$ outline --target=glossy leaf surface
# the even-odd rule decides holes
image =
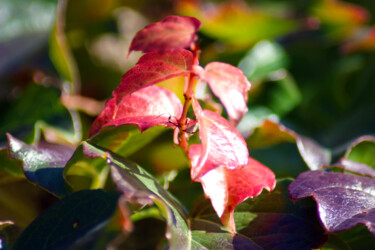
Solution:
[[[123,75],[120,85],[112,92],[118,106],[120,105],[124,97],[133,92],[142,88],[161,82],[170,78],[182,75],[187,75],[193,62],[193,56],[191,52],[183,49],[171,50],[160,52],[151,52],[143,55],[135,66]]]
[[[219,115],[209,110],[202,110],[197,100],[193,97],[193,108],[199,124],[199,135],[201,140],[202,148],[199,159],[191,170],[192,179],[195,180],[214,168],[218,166],[223,166],[227,168],[234,168],[246,165],[247,164],[249,155],[246,143],[238,131],[230,125],[229,121],[228,121]],[[192,157],[196,157],[194,152]]]
[[[143,29],[138,32],[135,36],[131,44],[129,50],[129,54],[132,50],[145,52],[157,51],[163,51],[169,49],[175,49],[188,48],[197,38],[196,33],[200,26],[200,22],[195,18],[191,17],[173,16],[166,17],[160,22],[153,23],[148,25]]]
[[[244,249],[312,249],[317,248],[323,244],[327,238],[323,229],[319,223],[314,202],[306,200],[293,203],[288,197],[287,190],[291,180],[279,180],[274,190],[270,193],[264,192],[253,199],[248,199],[239,205],[234,212],[234,219],[236,223],[237,234],[231,236],[232,240],[232,244],[226,245],[226,249],[236,249],[236,247]],[[192,233],[193,241],[196,241],[203,245],[209,243],[214,243],[214,237],[223,237],[227,240],[227,237],[220,227],[220,222],[208,201],[201,202],[198,200],[191,213],[192,221]],[[228,244],[225,239],[222,244]]]
[[[118,195],[116,192],[108,192],[101,190],[84,190],[67,196],[48,209],[28,226],[18,239],[14,249],[26,249],[31,247],[37,249],[55,249],[90,248],[94,246],[99,247],[100,243],[104,249],[105,245],[101,242],[103,235],[108,240],[113,238],[114,234],[105,236],[105,230],[116,210]]]
[[[311,196],[317,202],[319,215],[321,221],[328,232],[337,232],[350,229],[356,225],[361,224],[365,225],[372,234],[375,235],[375,194],[373,190],[375,189],[375,180],[371,178],[340,173],[330,173],[322,171],[309,171],[301,174],[289,187],[289,194],[292,200],[297,200]]]
[[[198,71],[200,77],[209,84],[210,87],[213,92],[220,100],[223,104],[233,125],[237,124],[247,111],[247,98],[251,85],[247,78],[240,69],[229,64],[218,62],[211,62],[205,66],[204,71]]]
[[[63,179],[63,170],[66,164],[73,154],[73,149],[60,145],[46,143],[42,142],[37,145],[29,145],[22,142],[8,134],[8,141],[10,156],[23,161],[23,169],[27,178],[31,181],[39,185],[49,191],[58,196],[63,196],[67,194],[67,188]]]
[[[187,222],[185,220],[183,213],[174,199],[153,177],[140,167],[134,163],[127,160],[115,154],[89,144],[85,142],[84,147],[85,154],[90,157],[104,157],[111,168],[111,176],[117,188],[123,195],[128,202],[141,204],[142,205],[148,205],[155,203],[163,213],[167,221],[167,231],[166,236],[172,249],[182,249],[189,245],[190,241]]]
[[[273,172],[257,161],[251,158],[249,158],[247,165],[231,169],[224,166],[218,166],[209,171],[202,176],[197,181],[201,182],[206,196],[210,198],[213,206],[216,212],[225,226],[229,227],[232,232],[235,232],[235,226],[233,216],[233,212],[237,205],[249,197],[253,198],[259,195],[264,188],[270,191],[274,188],[276,181]],[[193,169],[199,158],[201,150],[201,145],[192,145],[189,154],[191,159]],[[211,163],[206,161],[206,165]]]
[[[92,125],[90,133],[92,135],[98,132],[102,128],[108,126],[116,126],[127,124],[132,124],[137,125],[140,130],[143,131],[153,126],[159,125],[174,126],[172,121],[181,116],[182,108],[182,104],[176,95],[164,88],[156,86],[150,86],[132,93],[124,98],[119,106],[116,107],[115,98],[110,99],[106,104],[105,108]]]

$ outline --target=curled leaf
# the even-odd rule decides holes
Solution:
[[[174,50],[153,52],[143,55],[139,60],[135,66],[123,75],[120,85],[112,92],[116,100],[116,104],[119,105],[125,96],[137,90],[155,84],[173,77],[188,74],[193,62],[193,55],[190,51],[183,49]]]
[[[114,113],[116,108],[115,102],[115,98],[110,99],[106,104],[105,108],[92,125],[90,132],[90,136],[100,131],[101,128],[108,126],[117,126],[127,124],[134,124],[138,126],[141,131],[143,131],[153,126],[160,125],[173,126],[173,118],[180,117],[182,112],[182,104],[176,95],[170,91],[164,88],[156,86],[150,86],[132,93],[132,94],[126,96],[118,107],[114,117]]]
[[[149,52],[154,51],[163,51],[169,49],[173,49],[188,48],[197,38],[196,32],[200,27],[200,21],[195,18],[191,17],[181,16],[167,16],[160,22],[153,23],[148,25],[137,33],[132,41],[129,49],[129,53],[134,50],[135,51]]]
[[[332,173],[321,171],[309,171],[301,174],[298,177],[289,187],[289,195],[291,199],[296,200],[311,196],[317,203],[320,220],[328,232],[337,232],[350,229],[356,225],[361,224],[365,225],[372,234],[375,235],[375,180],[369,177],[357,176],[340,173]]]
[[[244,115],[247,111],[247,96],[250,89],[251,85],[247,78],[240,69],[229,64],[218,62],[212,62],[207,64],[204,71],[199,69],[197,72],[200,77],[201,78],[208,83],[210,87],[213,92],[220,100],[223,104],[227,112],[229,117],[232,124],[236,125],[239,121]]]
[[[270,191],[274,188],[276,181],[274,173],[268,168],[250,157],[246,166],[230,169],[224,166],[219,166],[213,169],[202,176],[197,181],[201,182],[205,193],[211,200],[213,207],[223,223],[226,226],[233,232],[235,232],[235,225],[233,215],[235,207],[247,198],[253,198],[259,195],[264,188]],[[192,145],[189,154],[191,158],[193,167],[197,163],[201,149],[201,145]],[[205,163],[209,165],[213,163],[207,162]]]
[[[246,143],[240,133],[234,128],[231,125],[228,121],[219,115],[209,110],[202,110],[197,100],[193,96],[193,108],[198,121],[202,146],[201,154],[197,162],[191,170],[191,175],[193,180],[197,179],[209,171],[218,166],[223,166],[227,168],[234,168],[247,165],[248,161],[249,155]]]

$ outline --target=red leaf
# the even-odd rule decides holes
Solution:
[[[137,33],[132,41],[129,50],[129,54],[132,50],[145,52],[157,51],[161,51],[169,49],[175,49],[188,48],[197,38],[196,32],[200,27],[200,21],[195,18],[191,17],[169,16],[159,22],[153,23],[148,25]]]
[[[258,196],[264,188],[270,191],[275,187],[276,180],[273,172],[265,166],[253,159],[249,157],[247,166],[231,169],[221,166],[213,169],[195,181],[201,182],[206,196],[210,198],[213,207],[223,223],[226,226],[233,232],[235,232],[235,226],[233,216],[234,210],[237,205],[249,197],[252,198]],[[192,160],[193,169],[198,161],[202,147],[201,145],[192,145],[189,152],[189,156]],[[212,166],[212,163],[208,161],[206,164]]]
[[[234,168],[246,165],[248,162],[249,155],[246,143],[240,133],[233,127],[230,124],[226,119],[211,111],[207,110],[202,110],[194,96],[192,101],[194,112],[197,117],[199,126],[200,136],[202,144],[202,149],[201,154],[197,163],[191,170],[192,180],[196,179],[217,166],[224,166],[228,168]],[[210,164],[206,164],[206,162],[210,162]]]
[[[125,97],[123,102],[118,107],[117,113],[113,118],[116,105],[114,97],[108,101],[105,108],[95,121],[92,126],[90,131],[90,135],[97,133],[102,127],[114,125],[117,126],[125,124],[134,124],[138,125],[139,129],[143,131],[155,125],[159,125],[174,126],[170,121],[171,117],[180,117],[182,112],[182,104],[176,95],[170,91],[164,88],[156,86],[149,86],[149,87],[141,89]]]
[[[205,81],[209,84],[210,87],[213,92],[221,101],[226,109],[232,124],[235,126],[247,111],[247,100],[248,92],[251,86],[247,78],[240,69],[229,64],[218,62],[213,62],[206,65],[205,70],[197,70],[198,75]]]
[[[119,105],[124,97],[125,96],[137,90],[180,75],[186,75],[191,71],[189,71],[193,62],[193,55],[190,51],[183,49],[178,50],[158,52],[154,52],[143,55],[135,66],[122,76],[120,85],[114,90],[113,95],[116,99],[116,103]]]

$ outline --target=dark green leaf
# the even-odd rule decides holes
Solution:
[[[106,232],[106,228],[110,222],[112,217],[116,211],[118,195],[116,192],[108,192],[101,190],[84,190],[67,196],[58,202],[47,210],[29,225],[18,239],[14,248],[15,250],[20,249],[70,249],[104,249],[106,245],[114,236],[110,232]],[[100,243],[105,245],[98,245]]]
[[[6,149],[0,149],[0,184],[2,184],[26,178],[22,169],[22,165],[20,161],[12,159],[8,156],[8,150]]]
[[[100,157],[105,158],[107,162],[111,167],[111,172],[112,178],[118,189],[123,195],[127,201],[137,203],[143,205],[149,205],[154,202],[162,212],[167,221],[167,229],[166,236],[169,241],[171,249],[183,249],[190,245],[190,236],[188,226],[184,214],[174,198],[149,174],[135,163],[129,161],[114,153],[88,143],[84,143],[84,151],[87,156],[94,157]]]

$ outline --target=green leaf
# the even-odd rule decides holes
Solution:
[[[327,238],[316,214],[316,205],[312,200],[294,203],[288,199],[287,189],[292,180],[282,180],[277,183],[275,190],[270,193],[264,192],[259,196],[253,199],[249,199],[239,205],[236,209],[234,215],[238,234],[232,237],[232,241],[233,245],[226,246],[226,248],[234,248],[237,244],[243,248],[249,247],[256,248],[257,245],[261,249],[272,249],[276,248],[289,249],[307,249],[316,248],[320,246],[325,242]],[[192,235],[194,240],[205,246],[212,246],[217,239],[214,239],[222,235],[219,220],[212,209],[206,205],[199,203],[192,212],[193,224],[194,225]],[[227,236],[221,236],[225,239],[223,244],[229,244],[226,240]],[[206,230],[206,233],[201,232]],[[213,237],[214,233],[217,236]],[[211,238],[213,242],[210,242]]]
[[[166,236],[169,241],[170,247],[172,249],[184,249],[188,247],[190,243],[190,238],[188,226],[184,214],[174,198],[149,174],[139,166],[134,163],[129,161],[114,153],[93,145],[86,142],[83,144],[85,154],[91,157],[100,157],[105,158],[107,162],[111,167],[111,172],[112,178],[118,189],[122,193],[126,200],[130,202],[132,201],[142,205],[149,205],[152,201],[158,206],[167,221],[167,229]]]
[[[367,136],[365,136],[358,139],[351,145],[346,153],[346,158],[349,160],[361,163],[363,163],[373,168],[375,168],[375,137]]]
[[[6,149],[1,149],[0,152],[0,184],[3,184],[19,180],[26,178],[22,169],[22,165],[20,161],[16,160],[13,159],[8,156],[8,150]]]
[[[156,126],[152,127],[145,131],[141,132],[136,126],[130,125],[124,125],[126,126],[121,126],[104,131],[94,136],[87,141],[90,143],[109,150],[118,154],[124,157],[126,157],[132,154],[152,141],[166,129],[162,126]]]
[[[107,230],[107,226],[109,225],[117,207],[118,194],[115,192],[108,192],[101,190],[84,190],[67,196],[48,209],[31,223],[25,230],[18,239],[15,245],[14,249],[27,249],[31,247],[34,249],[83,249],[104,249],[106,245],[116,234]]]
[[[19,133],[24,135],[33,130],[36,122],[41,120],[51,125],[55,125],[61,128],[72,128],[72,120],[68,111],[60,102],[60,90],[50,87],[49,88],[35,84],[30,84],[24,90],[18,99],[6,108],[1,107],[0,120],[7,122],[0,124],[0,134],[2,137],[6,133],[10,133],[14,134]]]
[[[13,158],[23,161],[23,169],[27,178],[31,181],[39,185],[48,191],[60,197],[66,195],[68,191],[62,176],[63,169],[73,153],[72,149],[61,145],[46,143],[39,143],[36,145],[29,145],[22,142],[8,134],[8,141],[10,156]]]
[[[266,78],[270,76],[270,74],[275,72],[281,69],[285,69],[288,64],[288,58],[286,53],[282,47],[276,42],[268,40],[263,40],[255,44],[253,48],[247,52],[247,53],[240,61],[238,66],[251,81],[261,81]]]

